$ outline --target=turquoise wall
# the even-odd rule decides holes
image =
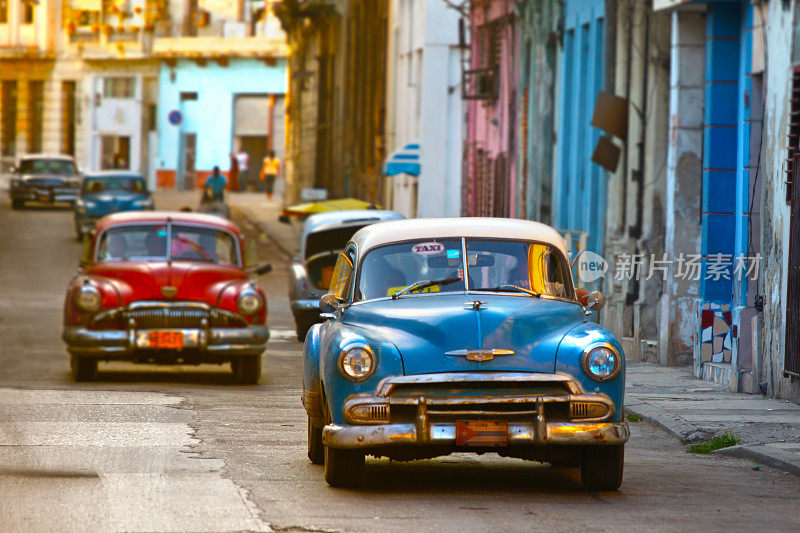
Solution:
[[[196,169],[209,170],[215,165],[226,171],[229,166],[229,155],[233,150],[233,102],[235,94],[285,94],[287,87],[285,60],[278,60],[275,66],[269,66],[263,61],[255,59],[231,59],[226,67],[210,60],[202,66],[192,60],[181,60],[173,67],[162,63],[159,74],[158,128],[159,135],[157,169],[177,170],[178,166],[181,132],[194,132],[197,136]],[[169,123],[168,116],[172,110],[179,110],[183,116],[182,123],[176,126]],[[199,98],[195,101],[180,101],[181,92],[197,92]],[[170,79],[174,71],[174,82]]]

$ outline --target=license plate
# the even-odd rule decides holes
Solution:
[[[503,421],[489,421],[480,420],[476,421],[456,421],[456,442],[457,446],[477,446],[498,447],[507,446],[507,422]]]
[[[38,200],[41,202],[50,202],[51,200],[51,196],[48,194],[39,194],[38,196]]]
[[[149,346],[152,348],[179,349],[183,347],[184,341],[182,332],[178,331],[151,331],[149,335]]]

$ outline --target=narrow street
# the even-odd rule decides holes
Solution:
[[[264,376],[259,386],[237,386],[226,367],[135,367],[121,364],[101,365],[98,381],[77,385],[69,375],[67,354],[60,339],[63,290],[76,269],[80,251],[69,210],[10,210],[4,197],[0,213],[0,407],[0,531],[147,531],[330,530],[361,531],[474,531],[675,530],[731,531],[756,528],[765,531],[797,531],[800,523],[792,511],[800,494],[800,481],[792,475],[734,458],[692,455],[672,437],[644,422],[632,423],[623,484],[618,493],[582,492],[576,471],[492,456],[457,455],[406,464],[367,460],[367,483],[358,490],[331,489],[324,483],[322,469],[306,459],[306,418],[301,402],[301,346],[295,341],[286,292],[286,261],[268,241],[260,238],[262,259],[272,263],[275,271],[259,278],[269,297],[269,323],[272,335],[263,365]]]

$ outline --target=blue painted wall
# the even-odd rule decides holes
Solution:
[[[588,249],[602,254],[603,244],[604,212],[606,208],[606,193],[605,170],[590,161],[593,150],[602,132],[589,125],[598,93],[603,85],[604,34],[604,0],[567,0],[563,7],[564,21],[564,38],[562,52],[559,85],[557,92],[559,98],[558,143],[555,174],[554,201],[555,212],[554,223],[559,230],[580,231],[589,233]]]
[[[209,171],[215,164],[225,171],[229,166],[229,155],[233,150],[233,102],[235,94],[285,94],[287,85],[285,60],[278,60],[275,66],[268,66],[265,62],[255,59],[231,59],[226,67],[209,60],[203,67],[193,61],[179,60],[174,68],[161,64],[159,75],[158,127],[159,135],[157,169],[177,170],[180,146],[180,133],[193,132],[197,134],[196,169]],[[176,126],[169,123],[168,116],[172,110],[179,110],[183,116],[182,124]],[[198,100],[180,102],[181,92],[197,92]],[[174,81],[170,80],[173,71]]]
[[[748,2],[709,2],[706,20],[706,62],[705,121],[703,167],[702,236],[703,274],[701,280],[701,298],[707,302],[743,304],[747,302],[734,302],[734,266],[736,258],[747,255],[747,240],[749,221],[750,110],[745,95],[750,93],[750,77],[752,49],[752,7]],[[718,279],[707,279],[709,256],[722,254],[732,262],[725,274]],[[744,291],[737,291],[746,301],[746,286]]]

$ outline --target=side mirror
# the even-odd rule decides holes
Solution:
[[[256,273],[260,275],[266,274],[272,271],[273,269],[272,265],[270,264],[260,265],[256,270]]]
[[[585,308],[597,311],[601,310],[605,306],[606,302],[606,298],[603,293],[599,291],[595,291],[590,293],[586,292],[582,295],[578,295],[578,300]]]
[[[288,216],[284,215],[280,215],[277,220],[281,223],[286,224],[290,224],[290,220]]]
[[[334,294],[328,293],[323,296],[320,300],[319,305],[320,311],[324,314],[329,314],[344,307],[344,300],[340,299]]]

